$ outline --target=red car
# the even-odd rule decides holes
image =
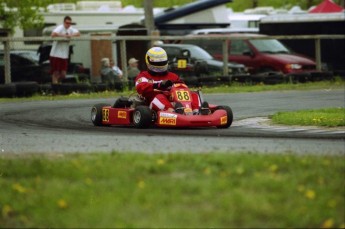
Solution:
[[[209,104],[210,112],[207,114],[192,115],[191,104],[191,91],[184,83],[177,83],[172,86],[171,91],[164,91],[161,93],[168,93],[172,102],[180,102],[184,108],[183,114],[165,111],[160,111],[156,112],[150,109],[146,103],[137,96],[130,98],[119,98],[113,106],[106,104],[97,104],[92,107],[91,112],[91,120],[95,126],[107,126],[114,125],[133,126],[139,128],[148,128],[152,126],[172,128],[183,127],[208,127],[227,128],[231,126],[233,119],[233,113],[230,107],[226,106],[218,106]],[[202,103],[202,96],[200,91],[197,91],[200,100]]]
[[[290,76],[294,79],[300,79],[300,77],[306,77],[311,81],[313,76],[318,76],[321,74],[326,74],[326,72],[321,72],[317,70],[315,61],[307,57],[292,52],[279,41],[275,39],[268,38],[264,35],[258,34],[247,34],[243,33],[237,34],[225,34],[220,32],[219,34],[197,35],[192,36],[229,36],[228,44],[229,50],[229,61],[244,64],[248,69],[251,74],[255,74],[277,72],[290,77]],[[187,40],[183,43],[190,43],[202,47],[208,51],[217,59],[221,60],[223,59],[222,50],[222,42],[215,40]]]

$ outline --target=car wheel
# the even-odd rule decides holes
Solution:
[[[133,113],[133,123],[135,127],[140,128],[147,128],[151,125],[152,119],[152,114],[150,108],[146,106],[137,106]]]
[[[91,112],[91,119],[92,123],[96,126],[103,126],[102,121],[102,108],[106,106],[110,106],[109,104],[101,103],[99,104],[97,104],[92,107]]]
[[[229,128],[231,125],[233,121],[233,114],[232,109],[228,106],[219,106],[215,109],[218,110],[225,110],[227,114],[227,121],[226,125],[217,126],[217,128]]]

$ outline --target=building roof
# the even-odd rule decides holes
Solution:
[[[315,7],[310,10],[309,13],[328,13],[343,12],[344,10],[344,8],[338,5],[331,0],[324,0],[324,1]]]

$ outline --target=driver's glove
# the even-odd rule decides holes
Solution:
[[[156,89],[165,90],[171,87],[173,84],[171,80],[164,80],[159,83],[155,83],[153,84],[153,88]]]

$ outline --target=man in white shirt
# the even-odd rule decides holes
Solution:
[[[124,77],[123,76],[123,73],[121,69],[116,65],[115,64],[113,60],[111,58],[110,63],[110,65],[115,72],[117,73],[120,78]]]
[[[71,27],[72,21],[71,17],[65,16],[64,20],[62,25],[57,26],[52,32],[51,37],[63,37],[67,39],[63,41],[54,41],[52,47],[50,54],[50,60],[52,76],[52,84],[57,84],[60,80],[65,79],[68,65],[69,51],[69,40],[71,37],[75,37],[80,36],[80,32],[75,28]]]

